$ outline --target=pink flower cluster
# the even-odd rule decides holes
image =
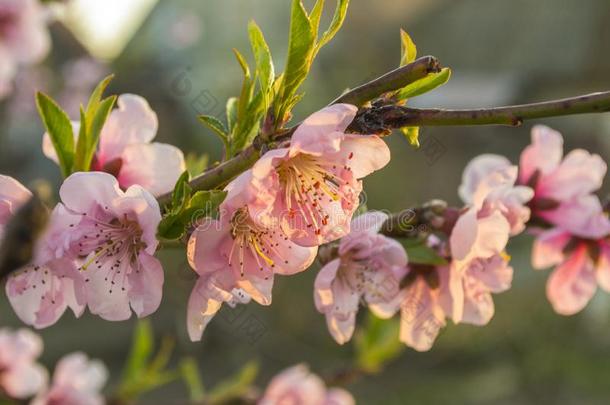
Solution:
[[[299,404],[320,405],[354,405],[355,401],[352,395],[348,392],[339,388],[334,388],[328,389],[320,378],[316,375],[310,372],[308,368],[304,365],[297,365],[285,370],[273,378],[264,393],[262,398],[258,401],[258,405],[295,405]]]
[[[132,310],[141,318],[157,310],[161,300],[164,276],[161,264],[154,256],[158,245],[156,234],[161,217],[160,208],[153,194],[159,194],[170,191],[185,167],[182,153],[175,147],[163,144],[149,143],[156,133],[158,119],[145,100],[138,96],[124,95],[119,98],[119,108],[112,112],[101,133],[99,149],[95,157],[93,169],[97,172],[76,173],[65,180],[60,190],[61,201],[52,211],[50,221],[38,243],[32,262],[9,277],[6,286],[6,292],[17,315],[27,324],[40,328],[54,324],[69,307],[77,317],[81,315],[86,307],[93,313],[107,320],[123,320],[130,317]],[[15,180],[5,176],[0,176],[0,232],[10,217],[32,194]],[[57,158],[46,135],[42,147],[48,157]]]
[[[68,404],[75,405],[100,405],[104,403],[104,399],[99,393],[107,379],[107,370],[101,362],[94,360],[89,360],[85,354],[78,352],[70,354],[62,358],[56,366],[51,385],[49,387],[47,370],[36,361],[43,349],[43,343],[39,336],[26,329],[14,331],[7,329],[0,329],[0,388],[8,397],[21,400],[33,397],[32,405]]]
[[[563,157],[563,140],[561,134],[547,127],[537,125],[532,132],[532,143],[522,153],[519,167],[518,184],[529,187],[533,190],[533,197],[529,203],[532,216],[530,227],[536,238],[533,251],[532,262],[534,268],[539,269],[557,266],[547,282],[547,296],[555,311],[564,315],[571,315],[583,309],[595,293],[598,285],[606,291],[610,291],[610,221],[598,197],[594,194],[601,186],[608,167],[600,156],[581,149],[574,150]],[[485,155],[474,160],[471,164],[477,172],[490,175],[506,169],[510,164],[503,156]]]
[[[205,219],[193,233],[189,241],[188,256],[191,266],[201,276],[192,293],[188,309],[188,326],[191,339],[199,341],[206,325],[225,302],[232,305],[252,299],[263,305],[270,305],[275,274],[290,275],[306,270],[315,259],[319,245],[333,241],[349,233],[351,219],[357,207],[362,187],[362,178],[386,165],[391,157],[388,147],[379,137],[346,134],[345,130],[354,118],[358,108],[352,105],[338,104],[324,109],[307,118],[298,128],[288,145],[268,152],[250,169],[230,183],[226,188],[227,196],[220,208],[219,219]]]
[[[380,318],[388,318],[401,311],[400,340],[419,351],[429,350],[447,319],[457,323],[486,325],[494,315],[493,293],[500,293],[510,288],[513,272],[505,252],[509,237],[523,231],[530,216],[530,210],[526,205],[535,195],[529,187],[517,185],[517,167],[508,165],[501,168],[484,159],[467,166],[460,192],[467,206],[459,212],[448,211],[445,219],[447,232],[429,235],[422,246],[431,250],[442,260],[437,264],[408,263],[407,255],[401,244],[378,233],[388,216],[378,212],[369,212],[352,221],[352,231],[339,243],[338,258],[325,265],[317,276],[314,293],[317,309],[325,314],[330,332],[338,343],[344,343],[351,338],[359,305],[363,303]]]

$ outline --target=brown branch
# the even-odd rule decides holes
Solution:
[[[610,92],[601,92],[576,97],[544,102],[503,107],[466,110],[432,109],[418,109],[395,105],[375,106],[361,110],[349,129],[355,133],[378,133],[387,132],[393,129],[412,126],[458,126],[481,125],[496,125],[519,126],[524,120],[588,113],[598,113],[610,111]]]

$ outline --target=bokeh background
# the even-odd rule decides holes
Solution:
[[[242,78],[230,48],[249,52],[246,23],[254,18],[264,30],[277,66],[282,68],[287,46],[289,0],[134,0],[107,2],[111,10],[89,9],[88,15],[52,25],[53,49],[45,64],[20,72],[14,94],[0,104],[0,172],[15,176],[31,187],[55,189],[61,179],[55,166],[43,157],[40,147],[42,131],[33,102],[33,89],[43,89],[62,102],[75,118],[78,104],[85,101],[94,83],[107,72],[117,73],[110,90],[117,94],[128,92],[145,96],[160,117],[159,139],[198,154],[208,153],[213,161],[220,157],[220,143],[197,122],[196,115],[203,113],[222,116],[226,99],[238,93]],[[419,106],[463,108],[529,102],[608,89],[610,66],[610,1],[598,0],[353,0],[343,30],[320,54],[305,88],[307,96],[297,109],[295,120],[307,116],[349,87],[375,77],[397,66],[400,57],[399,28],[409,31],[422,54],[433,54],[455,71],[450,84],[413,102]],[[360,404],[541,404],[606,404],[610,399],[610,297],[601,291],[582,313],[568,318],[555,315],[545,297],[546,271],[535,272],[529,264],[531,237],[519,236],[509,247],[516,273],[512,290],[495,297],[496,315],[488,327],[447,326],[431,352],[421,354],[408,349],[377,376],[365,378],[348,387]],[[177,336],[176,357],[194,355],[201,366],[205,385],[209,388],[254,358],[261,363],[260,386],[284,367],[306,361],[319,374],[348,365],[353,351],[352,346],[338,347],[328,334],[323,317],[314,310],[312,287],[317,268],[287,279],[277,278],[273,305],[265,309],[253,304],[236,311],[224,310],[210,325],[201,343],[190,343],[185,332],[185,307],[194,279],[179,249],[161,252],[165,264],[166,280],[163,305],[151,319],[157,336]],[[424,148],[414,151],[399,134],[388,139],[394,158],[388,167],[365,181],[368,208],[396,210],[439,197],[458,205],[457,188],[464,165],[481,152],[500,153],[515,161],[528,142],[532,121],[519,128],[424,128],[422,133]],[[109,323],[86,314],[77,321],[68,313],[57,325],[42,331],[46,346],[43,362],[51,365],[64,353],[80,349],[105,361],[117,382],[135,321]],[[610,114],[540,120],[564,133],[567,148],[583,147],[609,159]],[[177,383],[143,398],[145,404],[171,404],[176,397],[187,398],[182,384]],[[20,325],[3,297],[0,324]],[[253,335],[248,327],[255,324],[258,332]],[[88,43],[96,57],[80,41]]]

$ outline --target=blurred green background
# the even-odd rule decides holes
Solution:
[[[297,109],[295,119],[302,118],[327,103],[347,88],[369,80],[397,66],[400,57],[399,28],[403,28],[413,36],[421,55],[432,54],[455,71],[450,84],[413,102],[419,106],[463,108],[529,102],[607,89],[610,66],[610,1],[598,0],[353,0],[343,30],[320,54],[305,88],[307,96]],[[15,176],[33,188],[42,177],[56,187],[61,179],[55,166],[43,157],[40,148],[42,129],[34,110],[33,89],[45,90],[75,111],[95,81],[108,72],[117,73],[110,90],[118,94],[127,92],[145,95],[160,118],[159,141],[175,144],[187,152],[209,153],[213,160],[220,157],[220,143],[196,121],[197,113],[221,115],[227,98],[238,93],[241,82],[240,71],[231,51],[232,46],[249,53],[246,24],[253,17],[264,31],[278,67],[282,67],[287,43],[289,0],[160,0],[117,59],[105,62],[92,60],[70,31],[58,23],[51,28],[55,47],[44,65],[20,73],[15,94],[1,104],[0,172]],[[432,351],[420,354],[408,349],[383,372],[347,387],[361,404],[547,404],[605,404],[610,402],[610,298],[600,291],[584,312],[569,318],[554,314],[544,294],[548,272],[534,272],[529,263],[531,237],[520,236],[509,247],[516,273],[512,290],[495,297],[496,315],[488,327],[450,326],[443,331]],[[235,310],[224,309],[205,332],[203,343],[189,343],[185,326],[186,303],[195,278],[180,250],[162,251],[167,276],[162,306],[152,319],[156,335],[177,335],[177,356],[194,355],[203,369],[204,384],[209,387],[236,371],[250,359],[259,359],[262,369],[258,381],[262,387],[278,371],[299,362],[307,362],[320,374],[349,364],[352,346],[338,347],[327,332],[324,319],[313,307],[312,287],[317,268],[287,279],[277,278],[272,307],[263,308],[254,304]],[[516,162],[534,122],[527,122],[522,128],[424,128],[422,133],[424,148],[414,151],[399,134],[388,138],[394,158],[387,168],[365,180],[368,208],[397,210],[438,197],[458,205],[457,188],[464,165],[481,152],[502,153]],[[70,351],[83,350],[110,366],[114,383],[118,379],[135,321],[111,323],[86,314],[77,321],[68,313],[57,325],[42,331],[46,346],[44,362],[49,365]],[[568,150],[580,146],[609,159],[610,115],[590,115],[539,121],[563,132]],[[179,382],[145,397],[142,403],[167,404],[187,395]],[[3,297],[1,325],[20,325]]]

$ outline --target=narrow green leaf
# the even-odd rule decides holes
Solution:
[[[417,49],[415,44],[407,32],[401,29],[400,33],[401,37],[401,49],[402,49],[400,66],[404,66],[416,60],[417,54]]]
[[[188,188],[186,186],[190,178],[188,171],[185,171],[178,179],[174,188],[172,198],[172,207],[171,211],[174,213],[180,213],[175,211],[178,210],[185,206],[185,201],[191,195],[187,195]]]
[[[405,128],[401,128],[401,131],[412,147],[413,146],[419,148],[420,145],[419,140],[419,127],[403,127]]]
[[[349,0],[337,0],[337,6],[332,20],[328,30],[323,34],[320,40],[316,46],[316,53],[324,46],[333,39],[342,26],[345,20],[347,14],[347,10],[349,5]]]
[[[88,142],[87,125],[88,125],[86,113],[81,105],[80,110],[80,124],[79,133],[76,146],[75,157],[72,172],[87,171],[89,167],[85,168],[85,159],[87,154]]]
[[[274,66],[271,53],[267,43],[261,30],[255,21],[251,21],[248,27],[251,46],[255,58],[257,70],[259,74],[259,78],[261,85],[261,91],[266,95],[272,87],[275,76]]]
[[[291,19],[287,60],[282,82],[282,88],[276,110],[278,121],[283,121],[288,111],[286,103],[291,101],[298,89],[305,80],[309,72],[313,58],[317,34],[315,33],[301,0],[293,0],[292,4]]]
[[[83,160],[84,163],[83,170],[88,171],[90,168],[93,157],[97,149],[101,132],[113,108],[117,98],[116,96],[110,96],[99,103],[97,108],[93,113],[91,118],[87,117],[87,149],[86,154]]]
[[[184,358],[180,363],[180,369],[182,378],[188,389],[191,402],[198,403],[204,399],[205,393],[205,389],[202,380],[201,374],[197,363],[194,358]]]
[[[68,116],[51,98],[43,93],[39,92],[36,95],[36,102],[39,114],[50,137],[55,150],[58,157],[60,168],[64,177],[68,177],[71,173],[73,167],[75,151],[75,143],[72,125]]]
[[[103,94],[111,81],[113,80],[115,74],[111,74],[103,79],[96,87],[93,92],[89,99],[87,106],[86,112],[88,116],[89,120],[91,120],[93,115],[97,110],[102,99]]]
[[[402,101],[421,95],[445,84],[451,78],[451,72],[450,68],[443,68],[439,73],[430,73],[424,78],[410,84],[399,91],[398,92],[395,98],[400,101]]]
[[[239,101],[237,97],[233,97],[228,99],[226,106],[226,111],[228,127],[228,134],[232,134],[237,121],[238,113],[238,107]]]
[[[139,320],[136,324],[132,340],[131,348],[123,374],[123,383],[127,384],[137,380],[140,375],[144,373],[153,351],[154,339],[152,328],[148,320]]]
[[[309,18],[311,22],[312,27],[315,34],[318,35],[320,23],[324,8],[325,2],[324,0],[317,0],[310,14]]]
[[[219,137],[223,144],[225,151],[225,158],[229,158],[229,155],[231,151],[231,145],[228,132],[223,123],[215,117],[207,115],[200,115],[197,119],[213,131]]]
[[[220,383],[212,391],[208,397],[209,403],[221,403],[228,402],[229,400],[238,398],[247,391],[254,382],[259,371],[259,367],[257,363],[253,361],[251,361],[242,368],[239,373],[232,377],[228,380]]]

